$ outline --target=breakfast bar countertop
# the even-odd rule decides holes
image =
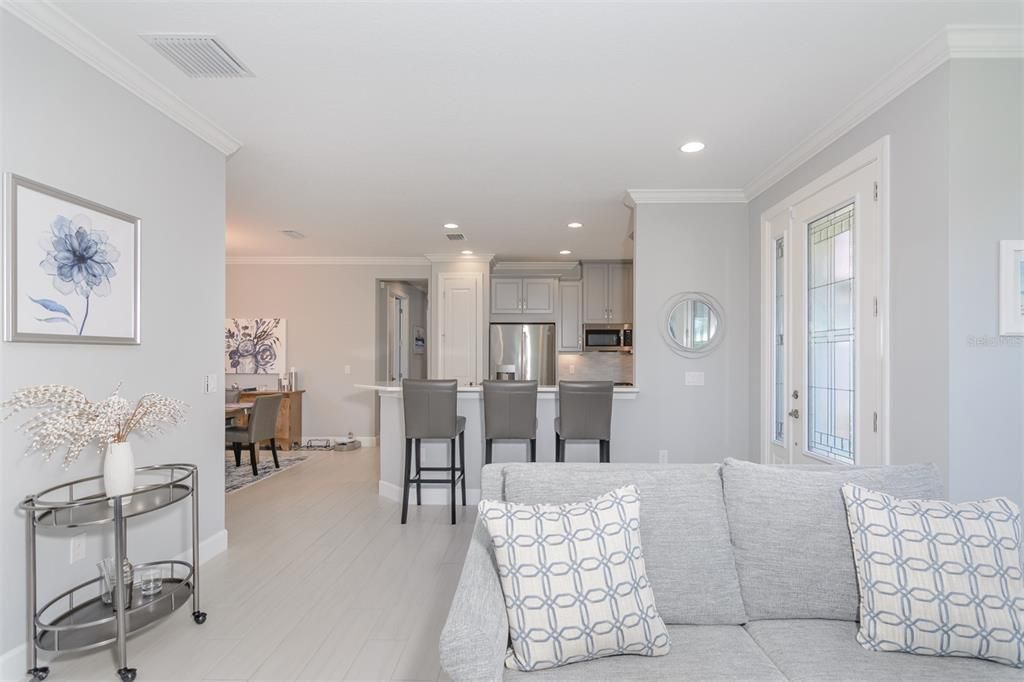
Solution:
[[[394,394],[401,393],[401,386],[398,384],[383,383],[379,384],[354,384],[355,388],[371,390],[375,390],[382,394]],[[615,386],[613,390],[616,398],[629,398],[634,396],[639,393],[639,388],[632,386]],[[483,391],[481,385],[474,385],[472,386],[459,386],[457,391],[461,394],[479,394]],[[558,394],[558,388],[556,384],[555,386],[538,386],[538,394]]]

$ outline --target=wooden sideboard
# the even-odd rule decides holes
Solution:
[[[277,394],[283,395],[283,399],[278,413],[275,432],[275,437],[278,447],[284,450],[289,450],[302,444],[302,396],[304,389],[294,391],[242,391],[239,402],[251,402],[258,397]]]

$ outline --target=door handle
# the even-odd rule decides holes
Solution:
[[[795,419],[799,419],[800,415],[799,410],[798,408],[794,408],[788,412],[788,416],[789,416]]]

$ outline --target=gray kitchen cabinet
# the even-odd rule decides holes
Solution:
[[[631,263],[583,262],[582,269],[584,323],[633,323],[633,268]]]
[[[491,315],[555,315],[558,281],[553,278],[501,278],[493,277],[491,288]]]
[[[522,279],[514,279],[492,278],[491,283],[491,314],[519,314],[522,310]]]
[[[583,294],[581,281],[561,281],[558,288],[559,304],[558,331],[558,351],[582,352],[582,302]]]

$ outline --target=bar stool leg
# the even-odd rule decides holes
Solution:
[[[412,439],[407,438],[405,446],[405,454],[403,484],[402,505],[401,524],[406,524],[408,507],[408,500],[410,489],[411,463],[412,457]]]
[[[459,451],[460,461],[459,470],[461,478],[461,488],[462,506],[466,507],[466,478],[465,455],[465,433],[464,431],[459,434]]]
[[[485,439],[485,464],[492,464],[492,455],[493,439]]]
[[[416,485],[416,496],[417,506],[421,506],[421,484],[419,479],[421,479],[421,439],[415,439],[415,468],[417,480]]]
[[[600,463],[610,463],[610,442],[607,440],[600,440]]]
[[[563,462],[562,442],[558,433],[556,431],[555,436],[555,462]]]
[[[530,447],[529,454],[530,462],[535,464],[536,460],[536,438],[531,438],[529,442],[529,449]]]
[[[456,487],[457,483],[456,462],[456,442],[453,437],[449,442],[450,447],[449,451],[450,455],[450,470],[451,492],[451,524],[455,526],[456,520]]]

